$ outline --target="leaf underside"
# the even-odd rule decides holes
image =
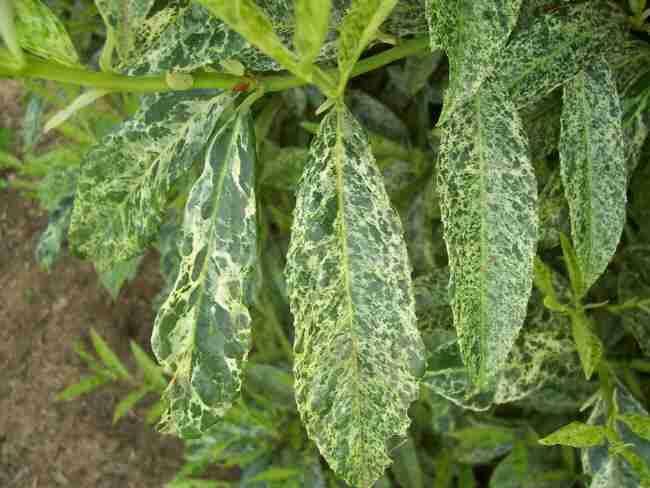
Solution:
[[[472,100],[451,115],[444,131],[439,160],[438,186],[441,198],[442,217],[451,273],[450,284],[454,321],[464,362],[473,381],[481,385],[492,380],[501,368],[517,336],[525,317],[532,284],[532,270],[537,238],[537,189],[533,169],[529,160],[525,132],[514,106],[499,84],[485,86]]]
[[[369,487],[379,478],[390,461],[385,444],[392,436],[404,436],[409,423],[407,409],[418,393],[417,381],[423,361],[423,345],[416,327],[410,269],[400,221],[391,206],[364,132],[346,108],[338,107],[323,119],[318,135],[310,150],[310,159],[303,175],[298,193],[286,272],[291,307],[296,325],[295,357],[296,399],[301,416],[309,434],[335,472],[354,486]]]
[[[251,274],[256,255],[256,210],[254,188],[255,142],[249,114],[240,114],[214,134],[206,153],[203,172],[192,188],[186,206],[180,250],[180,268],[174,287],[160,309],[155,322],[152,345],[156,358],[174,376],[164,396],[169,405],[163,428],[186,437],[197,436],[204,432],[230,408],[241,388],[243,364],[249,352],[251,340],[250,315],[248,310]]]

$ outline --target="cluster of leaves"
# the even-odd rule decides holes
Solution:
[[[113,293],[136,272],[141,257],[152,244],[159,248],[165,286],[157,305],[152,350],[170,380],[162,391],[161,429],[188,439],[192,462],[182,476],[192,477],[211,461],[241,467],[241,486],[337,486],[337,476],[353,486],[473,486],[481,475],[470,467],[498,463],[489,480],[490,486],[570,486],[590,478],[591,487],[650,486],[647,398],[650,346],[650,240],[648,136],[650,81],[646,2],[515,0],[296,0],[96,1],[96,12],[105,24],[105,37],[64,29],[92,7],[83,2],[0,1],[0,31],[7,48],[0,48],[0,75],[49,80],[91,87],[75,99],[52,97],[34,80],[25,128],[26,159],[0,158],[50,211],[50,224],[38,244],[37,259],[50,268],[67,240],[73,252],[92,261]],[[46,125],[78,143],[73,157],[32,154],[41,127],[37,122],[49,107],[57,111]],[[128,376],[94,341],[107,369],[89,383]],[[107,132],[101,127],[115,113],[127,116]],[[574,448],[581,449],[582,469],[577,464]],[[140,399],[134,391],[126,408]]]

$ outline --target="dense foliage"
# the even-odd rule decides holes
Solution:
[[[113,296],[136,273],[143,254],[154,245],[159,251],[164,287],[157,302],[152,347],[159,366],[134,344],[138,374],[130,373],[97,334],[92,335],[97,358],[79,345],[76,349],[94,373],[60,395],[68,400],[111,381],[123,381],[134,389],[116,408],[116,420],[152,393],[160,397],[146,415],[163,431],[186,438],[188,464],[170,486],[322,487],[350,485],[356,487],[650,487],[650,209],[649,122],[650,52],[645,1],[455,0],[54,0],[0,0],[0,76],[24,79],[29,95],[22,136],[23,160],[1,151],[0,165],[13,173],[10,184],[39,200],[51,217],[35,252],[40,264],[56,273],[55,260],[65,249],[92,262]],[[232,482],[198,479],[211,462],[239,467],[242,479]],[[38,138],[57,130],[60,143],[42,150]]]

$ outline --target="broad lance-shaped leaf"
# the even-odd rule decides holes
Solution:
[[[136,114],[111,133],[89,152],[82,166],[71,224],[70,237],[77,250],[94,261],[100,271],[109,269],[112,264],[130,259],[140,255],[144,247],[155,238],[168,200],[176,185],[205,150],[206,138],[233,99],[233,94],[216,95],[212,92],[176,92],[147,97]]]
[[[534,171],[529,160],[525,131],[513,104],[497,83],[487,85],[469,102],[451,115],[443,133],[439,163],[438,183],[441,200],[442,217],[451,273],[450,286],[454,319],[462,355],[472,380],[481,385],[494,378],[503,365],[523,323],[532,285],[533,266],[537,237],[537,192]]]
[[[50,213],[47,227],[40,237],[36,249],[35,253],[38,263],[48,271],[49,271],[58,258],[69,228],[71,215],[74,201],[74,197],[69,196],[60,201],[57,207]]]
[[[472,97],[493,71],[500,52],[504,48],[510,34],[516,24],[522,0],[477,1],[473,0],[435,0],[430,7],[443,12],[441,20],[452,24],[448,40],[449,45],[442,46],[447,51],[450,63],[450,84],[445,96],[444,112],[439,123],[443,123],[456,107]]]
[[[79,66],[78,56],[71,40],[63,24],[41,0],[17,0],[13,2],[16,15],[16,30],[19,43],[22,48],[46,59],[70,66]]]
[[[296,329],[294,374],[296,379],[296,399],[301,416],[309,434],[335,472],[355,487],[368,487],[381,476],[389,463],[386,442],[395,436],[404,436],[409,423],[407,408],[418,396],[418,378],[423,366],[423,344],[417,329],[410,267],[401,224],[391,205],[364,131],[345,107],[338,106],[323,119],[300,184],[297,200],[286,272],[290,302]]]
[[[203,172],[192,188],[186,206],[183,227],[183,237],[180,246],[181,260],[179,273],[173,289],[157,315],[152,338],[152,346],[157,359],[174,376],[164,395],[169,403],[169,410],[164,420],[166,429],[189,438],[203,433],[229,409],[241,389],[243,364],[249,352],[251,338],[250,317],[248,309],[251,274],[256,255],[256,209],[254,189],[255,143],[252,122],[249,113],[240,113],[214,135],[206,152]]]
[[[340,74],[339,93],[344,90],[353,68],[363,51],[374,38],[380,26],[389,15],[399,0],[353,0],[350,9],[344,18],[340,31],[340,36],[338,42],[338,61]]]
[[[626,219],[626,164],[622,124],[622,114],[616,86],[606,62],[602,61],[587,68],[565,86],[560,145],[561,175],[570,211],[572,235],[579,265],[583,275],[586,292],[605,269],[616,250]]]

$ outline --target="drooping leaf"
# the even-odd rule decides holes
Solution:
[[[451,274],[450,285],[455,325],[463,358],[472,380],[480,384],[493,379],[501,369],[523,323],[532,284],[533,266],[537,237],[537,191],[534,173],[530,162],[523,127],[515,109],[499,84],[482,89],[470,102],[452,114],[444,130],[439,161],[438,185]]]
[[[562,130],[560,142],[561,174],[571,215],[571,226],[578,262],[585,280],[585,290],[589,289],[604,270],[615,252],[626,220],[626,193],[627,179],[622,127],[622,114],[618,95],[609,67],[602,61],[585,69],[565,86],[562,113]]]
[[[549,435],[538,441],[543,445],[562,445],[574,447],[590,447],[602,444],[605,440],[605,428],[602,426],[590,425],[579,422],[572,422]]]
[[[485,2],[470,0],[438,0],[433,2],[431,8],[444,10],[444,20],[452,22],[452,25],[444,28],[450,29],[449,38],[445,47],[450,61],[450,82],[445,96],[444,111],[438,123],[443,124],[451,113],[460,105],[474,96],[483,82],[490,76],[499,57],[517,21],[522,0],[502,0]]]
[[[158,313],[152,338],[152,346],[157,359],[174,376],[165,394],[170,404],[165,428],[185,436],[194,436],[204,432],[228,410],[239,393],[242,380],[242,368],[250,347],[250,315],[248,310],[252,268],[256,255],[256,207],[254,189],[255,145],[252,123],[247,113],[240,113],[216,132],[207,148],[203,172],[192,188],[187,202],[184,219],[180,269],[174,288]]]
[[[125,61],[133,49],[136,40],[135,37],[135,27],[144,22],[155,0],[94,0],[106,26],[106,34],[107,38],[105,48],[106,52],[101,55],[109,61],[112,54],[111,50],[116,49],[120,57]]]
[[[329,24],[332,2],[331,0],[295,0],[295,22],[296,26],[294,36],[294,45],[303,64],[311,64],[318,55],[329,31]]]
[[[390,468],[397,481],[402,488],[424,488],[424,474],[418,458],[416,445],[412,437],[408,437],[405,443],[400,446],[394,453],[394,465]]]
[[[32,152],[43,132],[43,115],[46,107],[45,100],[38,95],[31,95],[27,104],[23,121],[22,133],[23,145],[23,150],[28,154]]]
[[[196,159],[205,150],[206,138],[233,99],[231,94],[216,95],[191,91],[157,95],[146,98],[138,112],[105,138],[88,153],[82,166],[70,231],[71,241],[80,253],[92,259],[100,270],[108,269],[115,263],[128,260],[140,254],[145,246],[152,241],[160,225],[169,198]]]
[[[324,118],[310,153],[310,159],[302,179],[297,199],[286,273],[291,306],[296,326],[295,355],[296,399],[301,416],[309,434],[337,475],[356,486],[367,487],[380,477],[390,461],[386,451],[386,443],[392,436],[403,436],[409,423],[407,411],[409,405],[417,396],[417,377],[422,373],[423,347],[416,327],[410,269],[400,221],[391,206],[364,132],[346,109],[338,107]]]
[[[389,15],[399,0],[353,0],[350,8],[343,20],[340,30],[340,36],[338,42],[338,61],[340,74],[339,87],[339,93],[343,92],[355,64],[368,44],[373,40],[380,26]]]
[[[516,105],[520,108],[540,101],[555,89],[562,85],[599,57],[601,53],[617,42],[617,37],[621,35],[622,29],[615,14],[601,5],[588,2],[568,6],[562,13],[537,15],[529,26],[517,29],[506,47],[501,53],[494,71],[507,87]]]
[[[586,378],[590,379],[600,362],[603,354],[604,347],[598,336],[594,333],[592,322],[581,310],[572,314],[572,329],[573,335],[578,351]]]
[[[112,299],[116,300],[123,285],[128,282],[134,279],[137,273],[142,257],[141,255],[134,258],[116,263],[108,269],[98,272],[100,281],[104,287],[109,293]]]
[[[451,437],[458,441],[453,451],[453,459],[466,464],[488,463],[501,456],[509,452],[513,447],[517,433],[515,429],[505,426],[495,424],[485,423],[463,428],[450,433]]]
[[[69,66],[79,67],[79,59],[73,44],[67,33],[63,24],[41,0],[18,0],[13,2],[16,13],[16,28],[18,40],[23,49],[46,59]]]

